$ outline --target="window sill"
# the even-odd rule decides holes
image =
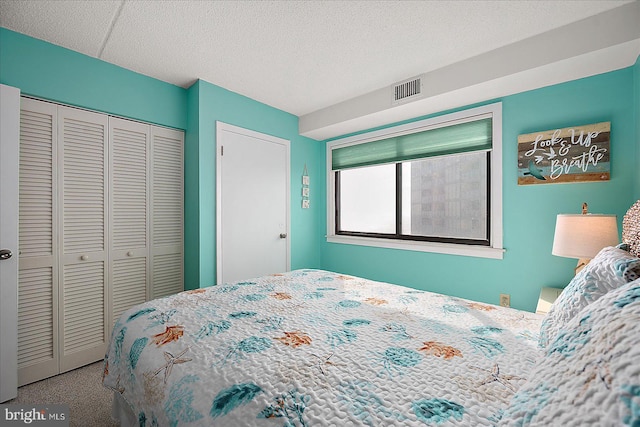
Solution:
[[[465,256],[495,259],[503,259],[504,249],[483,246],[461,245],[450,244],[431,242],[396,240],[365,237],[332,235],[326,237],[328,243],[348,244],[353,245],[377,247],[425,252]]]

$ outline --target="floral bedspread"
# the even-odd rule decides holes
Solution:
[[[538,357],[537,335],[542,317],[534,314],[319,270],[298,270],[293,272],[186,292],[138,305],[125,312],[114,327],[104,366],[104,385],[120,393],[143,426],[343,426],[494,425]]]

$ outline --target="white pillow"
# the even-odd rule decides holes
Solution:
[[[539,337],[539,345],[543,348],[553,341],[559,330],[581,310],[601,297],[611,290],[630,282],[633,276],[629,274],[625,275],[627,268],[636,265],[640,260],[624,250],[613,247],[606,247],[601,250],[570,282],[557,299],[542,322]]]
[[[527,380],[512,398],[510,405],[503,413],[499,426],[527,425],[546,426],[636,426],[640,425],[640,278],[612,291],[584,309],[563,328],[530,373]]]
[[[525,426],[529,425],[544,426],[640,426],[640,278],[610,292],[585,308],[560,331],[530,373],[527,380],[512,398],[510,405],[503,413],[499,426]]]

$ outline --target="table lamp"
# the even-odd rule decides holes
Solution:
[[[579,259],[575,272],[577,273],[604,247],[617,245],[619,241],[616,215],[594,214],[587,213],[587,203],[583,204],[582,214],[558,214],[556,222],[552,253],[553,255]]]

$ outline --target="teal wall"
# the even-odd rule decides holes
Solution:
[[[320,237],[318,233],[318,222],[324,219],[324,212],[319,209],[301,209],[301,177],[306,163],[311,180],[310,194],[314,194],[322,182],[313,178],[319,174],[324,164],[317,161],[323,152],[323,143],[298,135],[298,117],[201,80],[189,89],[190,102],[190,116],[197,113],[198,119],[193,118],[193,124],[198,129],[188,129],[195,134],[188,142],[185,168],[193,175],[197,169],[199,188],[187,188],[186,201],[189,209],[186,213],[190,221],[194,221],[198,225],[189,224],[188,235],[199,236],[198,249],[191,247],[186,249],[191,256],[197,255],[197,259],[187,259],[190,266],[198,265],[199,278],[194,276],[194,271],[187,272],[186,287],[209,286],[216,283],[216,223],[215,187],[216,167],[216,143],[215,126],[218,121],[290,140],[291,172],[291,268],[318,268],[320,264]],[[197,104],[197,112],[191,110]]]
[[[200,189],[199,174],[199,92],[199,83],[197,82],[187,90],[187,101],[188,121],[185,135],[184,158],[185,165],[184,172],[184,195],[185,201],[184,224],[184,281],[186,289],[194,289],[199,287],[200,273],[200,244],[199,225],[200,221],[199,196]]]
[[[200,80],[187,90],[70,50],[8,30],[0,27],[0,83],[20,88],[23,94],[120,116],[185,130],[185,288],[190,289],[215,284],[215,121],[220,120],[232,124],[291,140],[291,268],[320,267],[319,221],[324,214],[319,207],[303,211],[300,206],[301,176],[306,161],[311,176],[320,174],[324,164],[318,162],[323,147],[321,143],[298,135],[298,118],[292,115]],[[312,179],[311,192],[317,191],[322,181]]]
[[[0,27],[0,83],[20,88],[22,93],[49,100],[175,128],[185,129],[187,124],[186,91],[182,88],[144,76],[94,58],[36,39]]]
[[[556,214],[561,213],[579,213],[582,202],[587,201],[592,213],[614,213],[620,219],[633,201],[634,181],[638,179],[636,139],[637,115],[634,119],[634,101],[632,90],[635,70],[630,67],[625,69],[489,101],[503,101],[503,225],[505,254],[503,260],[497,260],[329,243],[323,240],[322,267],[326,269],[496,304],[500,293],[510,293],[512,307],[533,311],[536,306],[540,288],[544,286],[563,287],[570,281],[577,260],[552,256],[551,252]],[[517,186],[517,135],[525,133],[594,123],[611,120],[611,180],[607,182]]]
[[[0,83],[20,88],[24,94],[121,116],[185,130],[185,287],[189,289],[215,284],[215,120],[220,121],[291,140],[291,268],[318,267],[489,302],[497,302],[498,293],[511,293],[514,307],[534,310],[540,286],[563,286],[569,281],[575,261],[550,255],[555,217],[558,212],[578,212],[581,202],[588,201],[592,212],[616,213],[620,219],[632,201],[640,197],[640,118],[640,59],[630,68],[503,98],[504,190],[504,245],[507,250],[503,261],[326,243],[326,197],[325,144],[298,135],[297,117],[203,81],[185,89],[147,77],[91,57],[5,29],[0,27]],[[603,121],[612,121],[612,180],[606,183],[549,185],[520,187],[516,185],[516,138],[522,133]],[[311,179],[311,209],[303,210],[300,205],[300,181],[305,162]]]
[[[640,199],[640,55],[633,67],[634,77],[633,91],[634,107],[634,118],[636,126],[635,130],[636,134],[635,137],[636,159],[636,169],[634,199]]]

